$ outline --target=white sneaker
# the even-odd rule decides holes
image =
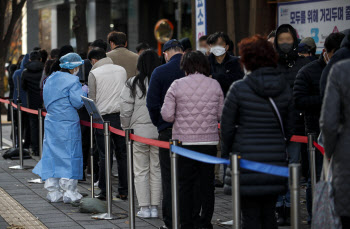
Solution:
[[[98,187],[99,183],[99,181],[98,181],[94,183],[94,187]]]
[[[139,212],[138,210],[137,216],[141,218],[150,218],[151,216],[151,210],[148,208],[141,208]]]
[[[158,218],[158,209],[156,208],[152,208],[151,211],[151,218]]]

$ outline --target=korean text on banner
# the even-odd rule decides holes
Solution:
[[[306,37],[312,37],[315,41],[317,48],[317,54],[321,53],[324,46],[325,39],[330,33],[339,32],[349,28],[350,20],[350,0],[321,0],[319,1],[304,1],[296,2],[278,3],[278,25],[285,24],[290,24],[297,30],[298,38],[302,39]]]
[[[206,13],[206,0],[195,0],[195,4],[196,20],[196,47],[198,50],[199,46],[199,38],[202,36],[206,35]]]

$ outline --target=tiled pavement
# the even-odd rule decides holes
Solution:
[[[91,214],[79,213],[79,209],[69,204],[59,203],[49,203],[45,198],[47,193],[42,184],[31,184],[26,181],[37,177],[29,170],[11,170],[7,168],[13,165],[17,165],[19,161],[4,160],[1,155],[0,160],[0,187],[2,188],[25,208],[41,221],[47,228],[68,228],[72,229],[79,228],[129,228],[128,218],[123,219],[107,220],[97,220],[91,219]],[[215,212],[213,218],[214,228],[231,228],[228,226],[224,227],[218,225],[217,220],[226,221],[231,219],[231,197],[223,194],[223,188],[218,188],[216,192]],[[136,227],[146,229],[156,228],[164,224],[160,219],[142,219],[136,218]],[[124,201],[113,200],[113,213],[127,213],[128,209],[128,203]],[[78,184],[80,192],[91,194],[90,187],[90,181]],[[3,137],[9,140],[10,131],[10,127],[6,125],[3,128]],[[34,166],[36,163],[36,159],[24,160],[24,164]],[[0,215],[0,228],[6,228],[8,225]],[[112,178],[113,182],[113,190],[117,190],[115,178]],[[303,210],[302,214],[305,216],[304,203],[302,206]],[[303,228],[308,228],[304,221]]]

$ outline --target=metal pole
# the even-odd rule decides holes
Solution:
[[[10,108],[11,121],[12,137],[12,147],[15,148],[16,148],[15,130],[14,117],[14,109],[12,105],[13,104],[13,100],[11,98],[9,106]]]
[[[308,142],[309,160],[310,166],[309,166],[311,182],[312,191],[312,195],[314,193],[316,182],[316,171],[315,156],[316,158],[315,151],[316,153],[313,143],[316,138],[317,137],[313,134],[308,134]]]
[[[94,152],[93,137],[93,113],[90,113],[90,164],[91,182],[91,198],[95,198],[94,193],[94,154],[93,156]]]
[[[290,164],[289,167],[289,183],[291,202],[291,228],[293,229],[297,229],[301,228],[300,215],[300,168],[301,168],[300,164]]]
[[[38,110],[38,116],[39,132],[39,155],[40,159],[42,158],[43,144],[43,121],[42,110],[40,107]],[[28,183],[36,183],[40,184],[44,183],[41,178],[36,179],[28,180]]]
[[[170,146],[171,169],[171,183],[172,203],[172,228],[175,229],[179,229],[180,227],[180,221],[178,212],[179,208],[179,202],[178,183],[177,169],[178,155],[172,151]],[[170,145],[178,146],[179,142],[178,140],[172,140],[174,139],[170,140]]]
[[[231,154],[231,162],[232,166],[231,171],[231,177],[232,181],[231,185],[232,189],[232,204],[233,220],[233,224],[232,228],[235,229],[241,229],[241,218],[240,197],[240,175],[239,162],[238,155],[236,154]]]
[[[182,2],[181,0],[177,0],[177,12],[178,16],[177,20],[178,18],[177,23],[177,34],[178,32],[177,36],[178,40],[181,38],[182,22]]]
[[[130,134],[133,134],[133,129],[126,129],[125,131],[125,135],[127,150],[127,164],[128,172],[127,170],[128,180],[128,186],[129,206],[129,228],[134,229],[135,229],[135,210],[134,191],[134,185],[133,166],[133,142],[130,138]]]
[[[104,130],[104,134],[105,154],[105,163],[106,183],[106,189],[107,209],[107,213],[104,213],[92,216],[93,219],[104,219],[109,220],[114,219],[112,213],[112,195],[111,174],[111,157],[110,142],[111,144],[110,137],[110,130],[109,132],[110,123],[109,121],[105,121],[103,125]]]

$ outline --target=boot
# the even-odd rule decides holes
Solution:
[[[278,226],[283,226],[285,223],[285,215],[284,206],[280,206],[282,207],[276,207],[276,217]]]
[[[290,209],[291,211],[290,207],[285,207],[285,224],[286,226],[290,226],[291,224],[291,218],[290,213],[291,213]]]

